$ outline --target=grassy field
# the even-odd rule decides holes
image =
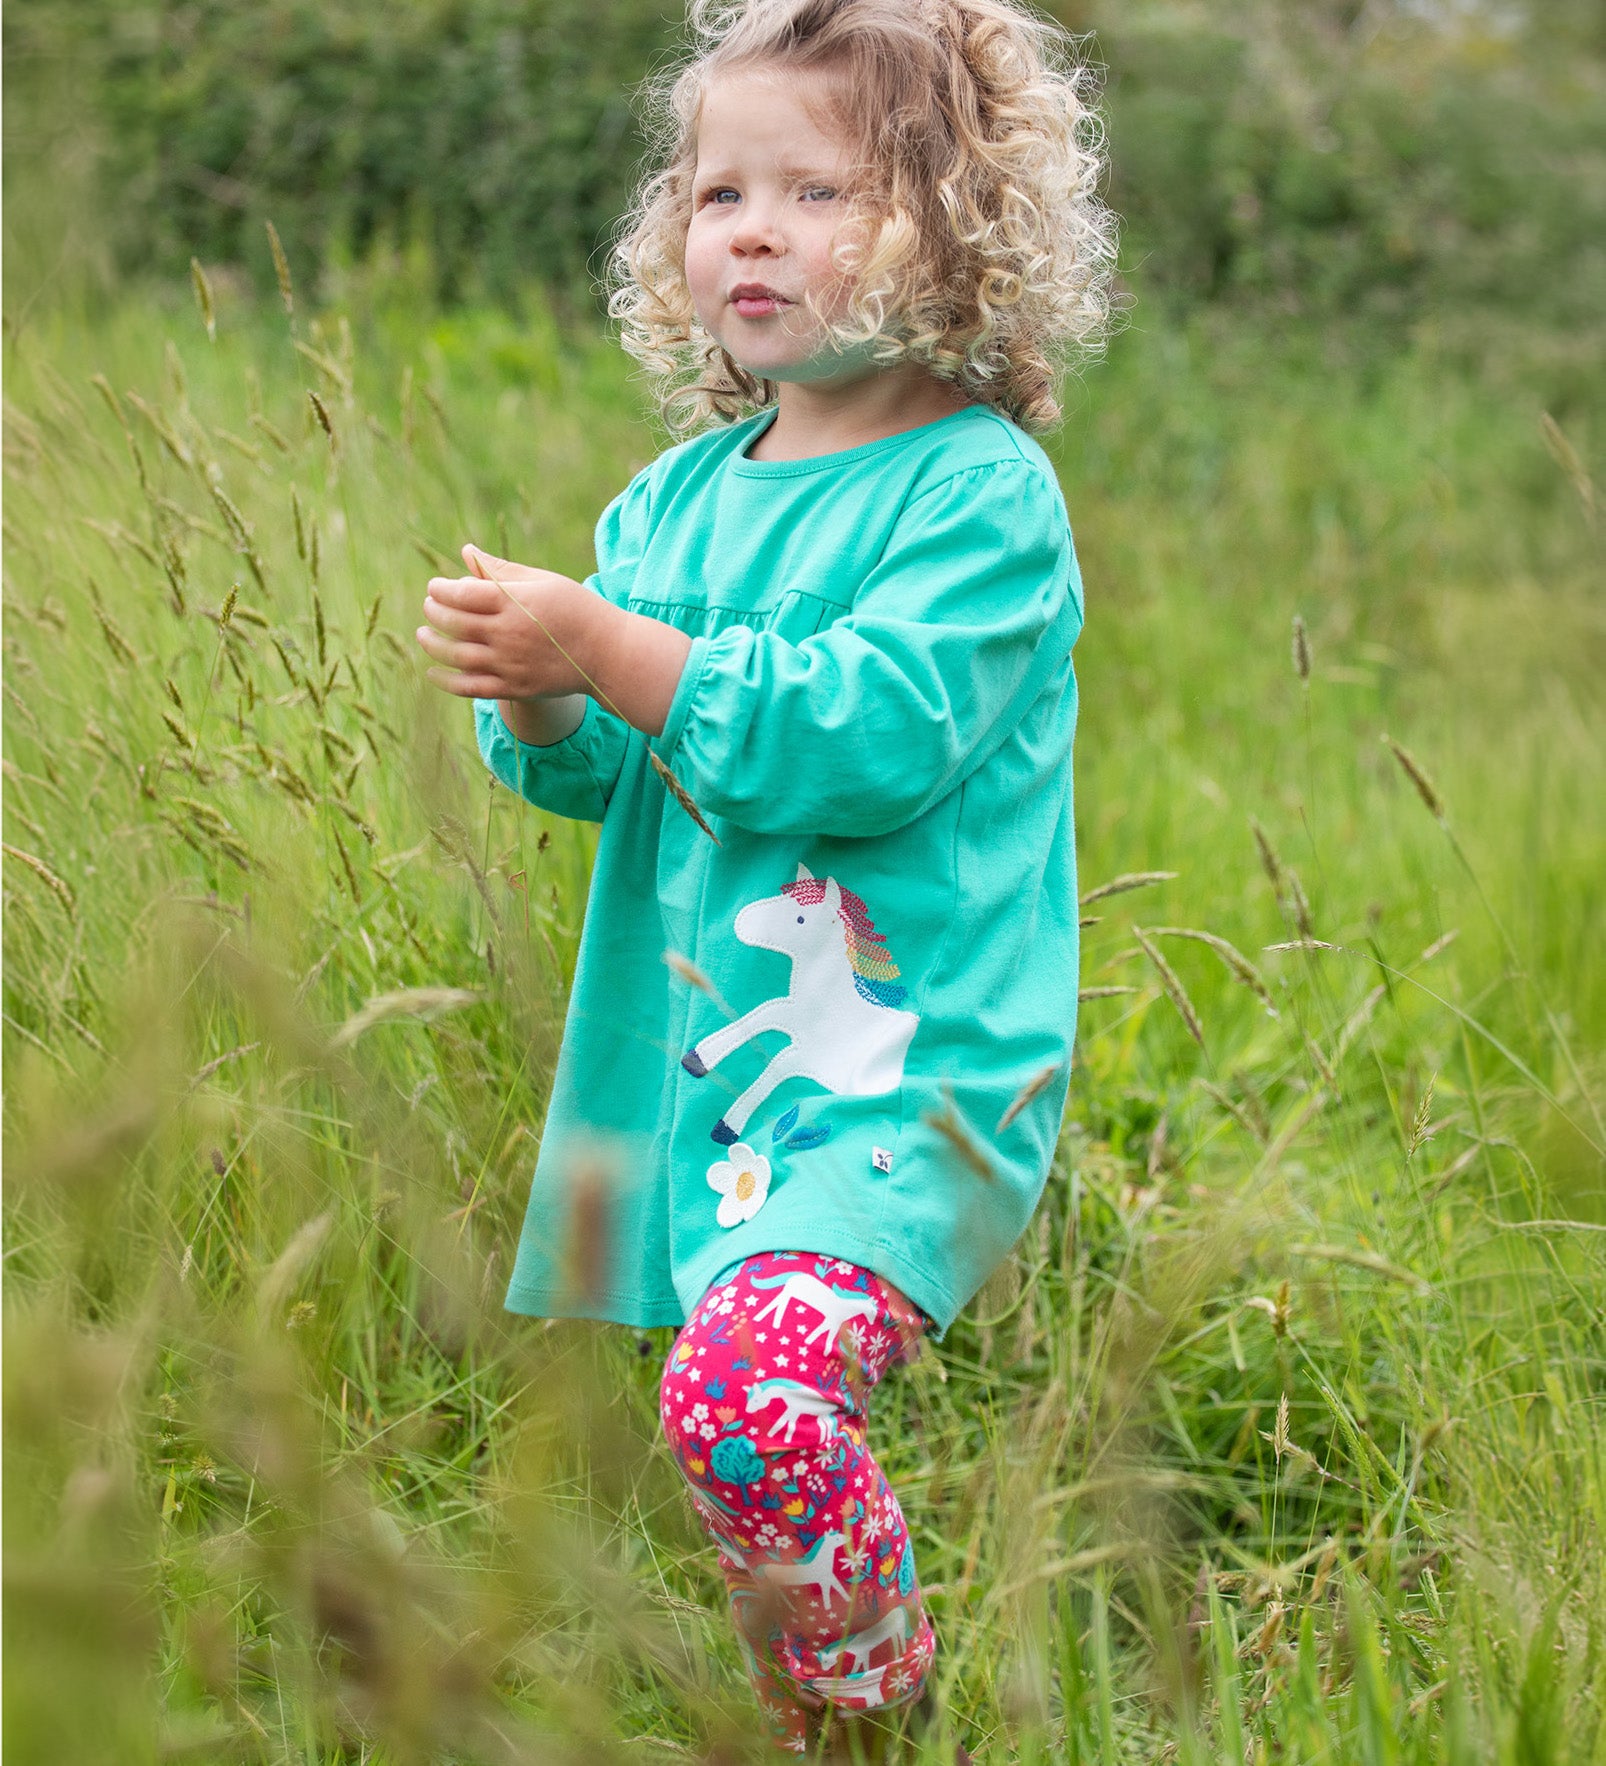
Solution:
[[[517,1320],[500,1311],[584,905],[589,837],[491,785],[464,704],[428,688],[414,640],[425,583],[470,537],[505,555],[585,574],[595,513],[660,445],[610,344],[488,314],[430,315],[354,291],[322,312],[221,283],[208,293],[216,339],[188,288],[151,290],[99,315],[13,304],[5,336],[5,828],[7,1741],[15,1762],[575,1762],[744,1758],[754,1720],[712,1557],[656,1433],[656,1379],[672,1333]],[[941,1348],[879,1389],[872,1436],[906,1507],[939,1635],[938,1690],[980,1761],[1599,1762],[1606,1759],[1606,1306],[1603,617],[1588,389],[1551,398],[1434,355],[1351,364],[1330,343],[1142,314],[1052,437],[1088,582],[1077,787],[1088,920],[1078,1073],[1040,1216]]]

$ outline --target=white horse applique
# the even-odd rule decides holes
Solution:
[[[917,1013],[901,1009],[908,990],[895,983],[900,971],[857,895],[840,888],[835,878],[817,879],[800,863],[797,878],[778,895],[747,904],[737,914],[733,928],[742,943],[787,955],[793,962],[788,993],[767,1001],[699,1041],[681,1060],[692,1075],[703,1077],[735,1050],[763,1031],[776,1030],[790,1039],[788,1047],[775,1055],[711,1130],[712,1139],[723,1145],[735,1144],[756,1108],[788,1078],[806,1078],[841,1096],[871,1096],[893,1091],[901,1084],[905,1058],[919,1021]]]

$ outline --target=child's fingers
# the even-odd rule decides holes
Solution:
[[[427,586],[428,593],[443,604],[477,614],[494,613],[506,600],[506,596],[494,583],[475,578],[438,578],[431,578]]]
[[[493,654],[489,647],[481,643],[461,640],[444,635],[428,626],[420,626],[415,633],[416,641],[430,657],[455,669],[465,671],[472,670],[483,672],[491,660]]]
[[[426,672],[426,679],[433,685],[455,696],[468,698],[497,699],[509,696],[506,684],[494,675],[465,673],[439,669],[431,669]]]
[[[435,629],[451,637],[469,639],[484,638],[487,618],[497,612],[495,608],[478,611],[455,605],[441,598],[437,592],[426,594],[423,606],[424,616]]]

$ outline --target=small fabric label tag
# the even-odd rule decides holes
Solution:
[[[872,1150],[872,1162],[875,1170],[882,1173],[890,1173],[892,1166],[892,1150],[876,1146]]]

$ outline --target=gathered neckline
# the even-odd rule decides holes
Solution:
[[[1005,421],[993,408],[983,403],[972,403],[924,424],[845,450],[791,460],[770,461],[749,459],[747,451],[773,423],[779,411],[771,408],[747,420],[746,432],[728,462],[732,471],[745,477],[785,477],[830,470],[854,464],[867,457],[896,449],[947,425],[970,419],[978,415]]]

